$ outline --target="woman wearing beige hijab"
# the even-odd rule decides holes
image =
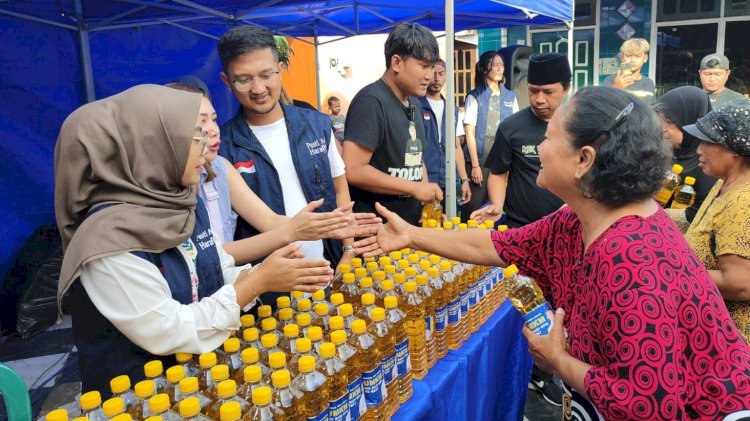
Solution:
[[[84,391],[98,390],[105,396],[109,394],[108,381],[117,375],[128,374],[133,382],[143,379],[143,363],[159,357],[167,367],[175,363],[171,355],[178,352],[203,353],[220,346],[232,331],[240,327],[240,309],[250,307],[262,292],[298,290],[312,292],[328,284],[333,273],[326,261],[299,259],[298,246],[288,246],[276,251],[259,266],[235,267],[233,259],[215,244],[205,207],[196,197],[194,186],[200,179],[206,136],[200,131],[199,116],[200,95],[153,85],[142,85],[108,98],[85,105],[69,116],[64,123],[55,149],[56,215],[65,251],[57,298],[71,313]]]

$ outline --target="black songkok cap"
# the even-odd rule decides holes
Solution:
[[[530,56],[527,80],[528,84],[543,85],[557,83],[569,83],[571,79],[571,72],[568,60],[567,55],[559,53],[538,53]]]

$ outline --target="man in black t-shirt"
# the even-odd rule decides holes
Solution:
[[[437,184],[429,182],[423,162],[424,140],[424,129],[421,104],[415,97],[424,96],[433,76],[433,68],[439,57],[438,44],[433,34],[424,27],[414,24],[399,24],[390,33],[385,45],[386,70],[381,79],[361,89],[352,100],[346,117],[343,156],[352,199],[356,202],[355,212],[374,212],[374,202],[379,202],[413,225],[419,222],[422,204],[436,200],[442,200],[442,191]]]

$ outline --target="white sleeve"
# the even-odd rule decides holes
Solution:
[[[476,99],[471,95],[467,95],[465,102],[465,114],[463,122],[465,125],[469,125],[476,126],[477,122],[478,112],[478,103]]]
[[[460,120],[460,118],[457,122],[455,133],[456,137],[463,136],[465,135],[465,131],[464,126]]]
[[[345,165],[343,160],[334,142],[336,141],[332,130],[328,146],[328,156],[330,164],[331,170],[331,174],[332,178],[336,178],[345,174]]]
[[[518,98],[514,98],[514,100],[512,108],[513,113],[515,113],[519,111],[519,105],[517,99]]]
[[[198,354],[208,352],[220,346],[228,338],[231,331],[239,328],[240,307],[232,284],[242,268],[234,267],[232,257],[219,248],[225,285],[209,297],[205,297],[198,302],[185,305],[173,299],[168,284],[156,266],[133,254],[124,253],[95,260],[86,264],[80,277],[83,286],[96,308],[119,330],[135,344],[155,355],[168,355],[180,352]]]

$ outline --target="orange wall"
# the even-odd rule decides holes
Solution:
[[[317,107],[317,97],[318,99],[315,71],[315,50],[313,45],[291,38],[286,38],[295,54],[290,57],[290,65],[288,71],[282,73],[282,82],[284,87],[292,98],[305,101]],[[313,38],[303,38],[308,41],[313,43]]]

